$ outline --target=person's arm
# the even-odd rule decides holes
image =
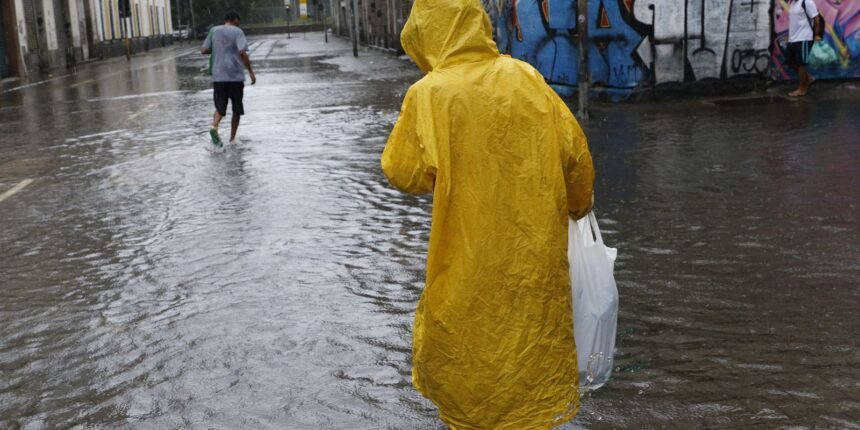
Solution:
[[[575,219],[580,219],[590,212],[594,203],[594,192],[593,188],[595,175],[593,164],[586,138],[579,124],[567,106],[555,92],[549,88],[553,101],[557,126],[559,127],[562,162],[565,178],[569,214]]]
[[[248,71],[251,79],[251,85],[254,85],[256,82],[256,77],[251,64],[249,56],[246,50],[240,53],[240,57],[242,62]]]
[[[256,82],[256,77],[251,64],[250,58],[248,53],[249,47],[247,40],[243,31],[242,33],[240,29],[240,34],[236,41],[237,48],[240,54],[241,60],[245,67],[248,71],[251,79],[251,85],[254,85]]]
[[[412,194],[420,194],[432,192],[435,186],[436,170],[431,159],[430,148],[425,147],[418,135],[418,109],[414,87],[406,93],[399,117],[387,142],[381,158],[382,169],[391,184],[402,191]]]
[[[815,41],[820,41],[823,39],[824,31],[824,21],[822,16],[819,13],[814,20],[814,27],[813,32]]]
[[[815,41],[821,41],[823,37],[824,33],[824,21],[814,1],[810,0],[800,0],[803,1],[804,9],[808,16],[813,22],[813,33]]]
[[[212,43],[212,33],[214,33],[210,30],[201,48],[201,53],[202,55],[206,55],[211,53]]]

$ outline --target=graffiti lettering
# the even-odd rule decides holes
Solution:
[[[733,73],[762,73],[767,71],[768,69],[770,58],[770,54],[767,49],[757,50],[748,49],[746,50],[735,50],[732,56],[732,61],[731,65]]]
[[[742,73],[756,73],[725,69],[725,52],[727,46],[742,50],[767,48],[769,40],[767,17],[768,5],[758,0],[737,3],[733,0],[640,0],[635,3],[634,14],[637,21],[650,27],[651,33],[637,51],[641,58],[650,58],[656,83],[722,77]],[[692,71],[692,75],[686,76],[685,65]]]
[[[783,0],[578,0],[589,2],[588,30],[589,34],[588,68],[592,82],[612,88],[630,89],[640,85],[728,78],[740,75],[770,74],[777,79],[792,79],[795,73],[784,65],[783,49],[776,42],[787,39],[788,24],[787,3]],[[559,90],[572,95],[579,76],[576,0],[482,0],[492,17],[500,50],[531,63]],[[828,25],[825,42],[831,44],[839,55],[841,63],[816,72],[816,77],[860,77],[860,1],[814,0]]]

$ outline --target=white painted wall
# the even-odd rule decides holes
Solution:
[[[751,7],[748,2],[739,2],[735,1],[733,6],[732,15],[727,43],[728,49],[726,53],[727,71],[727,76],[730,77],[742,74],[757,73],[763,73],[769,70],[770,64],[771,20],[769,13],[769,5],[761,5],[757,7]]]
[[[708,78],[719,78],[725,53],[726,37],[729,25],[729,13],[730,1],[721,0],[688,1],[687,10],[687,43],[686,56],[691,65],[696,80]]]
[[[15,0],[14,4],[16,17],[18,42],[20,48],[18,53],[19,57],[19,64],[22,66],[19,68],[19,72],[23,75],[27,75],[27,68],[25,60],[25,54],[28,53],[27,28],[23,5],[23,0]]]
[[[648,37],[642,44],[641,49],[653,50],[654,75],[657,82],[670,82],[683,80],[684,66],[684,18],[685,0],[639,0],[634,3],[634,16],[638,21],[648,25],[653,25],[653,37]]]
[[[77,0],[67,0],[68,2],[69,20],[71,29],[72,39],[72,45],[75,47],[81,47],[80,17]]]
[[[767,69],[767,51],[770,41],[770,28],[768,12],[771,5],[771,1],[751,0],[746,2],[727,0],[635,0],[633,13],[636,20],[651,27],[652,35],[645,38],[636,52],[646,64],[653,64],[652,70],[656,83],[683,81],[685,68],[688,61],[692,70],[694,80],[721,78],[724,70],[727,78],[740,74],[761,73]]]
[[[18,39],[22,54],[28,52],[27,30],[27,26],[25,17],[24,10],[23,0],[15,0],[15,7],[17,27]],[[24,64],[23,62],[20,64]]]
[[[149,0],[142,0],[140,5],[141,15],[141,24],[142,34],[145,36],[151,36],[153,35],[151,23],[150,18],[151,17],[150,6],[151,4]]]
[[[54,2],[51,0],[42,0],[43,8],[44,25],[46,34],[46,41],[48,50],[58,50],[58,44],[54,6]]]
[[[173,30],[172,22],[172,17],[171,0],[163,0],[165,7],[166,23],[165,30],[164,34],[167,35],[172,34]]]
[[[94,28],[94,37],[96,42],[101,42],[105,40],[105,35],[102,24],[103,18],[102,0],[86,0],[90,1],[91,5],[92,17],[91,15],[93,30]]]

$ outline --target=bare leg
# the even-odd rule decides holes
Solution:
[[[797,97],[806,96],[810,83],[810,76],[805,66],[798,66],[797,70],[799,75],[799,85],[797,89],[789,94],[790,96]]]
[[[219,127],[220,123],[222,119],[222,116],[216,111],[214,115],[212,126],[212,128],[217,130]]]
[[[231,136],[230,141],[234,143],[236,136],[240,121],[241,116],[237,114],[233,113],[231,120]]]
[[[798,66],[798,70],[800,78],[800,82],[798,90],[799,90],[803,93],[806,93],[809,87],[810,81],[810,76],[805,66]]]

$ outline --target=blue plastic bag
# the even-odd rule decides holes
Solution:
[[[834,49],[829,44],[822,42],[816,42],[811,50],[809,58],[809,64],[813,66],[819,67],[832,65],[838,63],[838,57]]]

